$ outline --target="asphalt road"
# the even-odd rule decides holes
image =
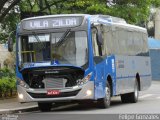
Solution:
[[[149,115],[160,114],[160,81],[154,82],[156,81],[152,82],[152,86],[148,90],[140,92],[139,100],[138,103],[129,103],[125,104],[121,103],[120,97],[116,97],[112,98],[112,103],[110,108],[108,109],[101,109],[96,107],[96,104],[85,104],[87,105],[71,104],[64,105],[57,107],[53,107],[52,111],[50,112],[46,112],[34,111],[23,113],[18,114],[19,118],[19,120],[31,120],[29,119],[38,120],[67,120],[65,119],[74,120],[99,120],[107,120],[105,119],[114,120],[118,119],[125,120],[129,120],[127,115],[126,119],[123,115],[130,114],[134,114],[134,116],[128,116],[135,119],[136,118],[136,114],[147,114]],[[158,116],[154,116],[155,118],[160,119],[160,115]],[[113,114],[117,114],[118,115],[113,115]]]

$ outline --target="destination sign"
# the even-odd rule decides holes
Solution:
[[[23,29],[27,30],[40,29],[46,29],[59,28],[74,27],[78,26],[82,24],[82,17],[60,17],[56,18],[58,17],[54,17],[52,18],[39,18],[35,19],[25,20],[22,22]]]

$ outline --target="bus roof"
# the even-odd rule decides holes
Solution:
[[[32,17],[24,19],[21,21],[28,20],[38,19],[47,18],[60,17],[67,17],[78,16],[76,17],[80,16],[84,17],[91,16],[88,14],[59,14],[57,15],[48,15],[44,16]]]
[[[117,26],[121,26],[123,28],[128,28],[134,30],[141,31],[146,33],[147,31],[145,28],[130,24],[127,23],[124,19],[120,18],[107,15],[92,15],[91,20],[93,23],[101,24],[110,25]]]

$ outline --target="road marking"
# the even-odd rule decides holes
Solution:
[[[138,98],[144,98],[152,96],[154,94],[145,94],[147,95],[143,95]]]

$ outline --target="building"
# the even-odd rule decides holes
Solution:
[[[152,80],[159,80],[160,82],[160,40],[157,40],[153,38],[149,38],[148,42],[150,50],[151,64],[152,78]]]
[[[15,62],[15,57],[14,53],[12,53],[8,52],[8,48],[6,44],[0,44],[0,68],[8,67],[9,68],[14,68],[14,62],[15,64],[14,60]]]

